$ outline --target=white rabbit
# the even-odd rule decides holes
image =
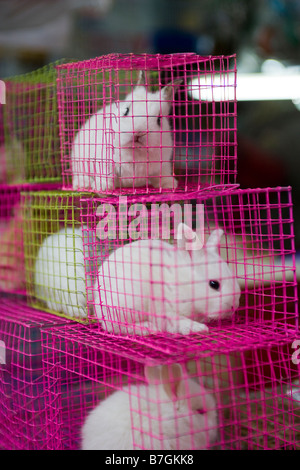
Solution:
[[[82,318],[87,316],[86,282],[84,264],[83,240],[81,227],[74,228],[70,227],[66,227],[57,232],[47,237],[42,244],[38,253],[35,265],[35,291],[38,298],[44,301],[49,309],[60,312],[72,317]]]
[[[176,90],[181,82],[177,80],[154,93],[147,90],[144,72],[140,72],[140,78],[138,84],[126,97],[124,101],[110,103],[88,119],[75,137],[71,154],[71,166],[73,178],[73,189],[90,190],[100,193],[120,187],[143,187],[148,182],[157,188],[176,188],[178,183],[174,177],[171,159],[173,154],[173,138],[168,118],[171,106],[172,90]]]
[[[104,329],[117,334],[138,334],[142,335],[163,331],[185,334],[192,332],[208,332],[208,327],[204,324],[211,320],[231,316],[238,307],[240,295],[240,287],[228,264],[220,257],[218,249],[223,230],[219,229],[212,232],[204,247],[196,234],[186,224],[179,224],[177,234],[177,246],[158,240],[139,240],[120,247],[109,256],[100,267],[93,291],[94,310]],[[190,240],[195,239],[191,252],[183,241],[182,232]]]
[[[216,441],[218,433],[216,403],[212,393],[207,391],[204,387],[185,374],[179,364],[173,364],[159,367],[145,367],[145,375],[149,384],[132,385],[112,394],[89,413],[82,429],[82,450],[126,450],[139,449],[162,450],[181,450],[206,449]]]
[[[50,310],[60,312],[72,317],[79,318],[84,318],[88,315],[87,305],[86,282],[89,287],[92,287],[95,275],[93,272],[95,268],[94,264],[92,251],[96,252],[99,265],[104,257],[108,255],[108,249],[102,244],[97,243],[96,250],[90,250],[95,247],[95,242],[88,240],[89,233],[80,227],[66,227],[57,232],[47,237],[42,244],[38,253],[35,265],[35,275],[34,279],[35,287],[35,291],[38,298],[44,301]],[[85,275],[85,258],[86,260],[86,267],[87,275]]]

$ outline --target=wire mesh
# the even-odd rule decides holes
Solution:
[[[100,193],[135,193],[186,190],[190,187],[198,189],[208,185],[234,183],[236,178],[236,101],[235,97],[236,75],[235,56],[200,57],[196,53],[165,55],[155,54],[112,54],[94,59],[57,66],[58,102],[63,170],[63,188]]]
[[[50,187],[50,185],[37,184],[35,185],[31,184],[15,185],[1,184],[0,187],[0,291],[21,294],[26,294],[25,265],[23,240],[24,230],[24,219],[21,204],[21,192],[36,190]]]
[[[1,110],[3,120],[2,125],[2,140],[0,149],[2,176],[6,184],[15,184],[52,182],[61,183],[62,177],[60,154],[60,147],[59,126],[57,104],[56,65],[64,61],[60,60],[28,73],[5,78],[6,92],[6,103]]]
[[[0,449],[75,449],[82,448],[171,450],[214,449],[299,449],[299,412],[298,307],[291,187],[239,189],[236,184],[236,56],[202,57],[195,54],[112,54],[94,59],[65,64],[55,63],[35,72],[6,80],[7,102],[0,115],[0,290],[7,294],[0,298]],[[27,293],[26,300],[7,293]],[[31,185],[51,181],[55,186]]]
[[[47,448],[47,435],[45,427],[45,415],[47,406],[45,383],[45,379],[43,371],[41,341],[41,327],[48,325],[53,326],[64,321],[47,313],[30,308],[22,297],[1,295],[0,321],[0,423],[0,448],[10,450],[35,450]]]
[[[261,330],[254,348],[245,338],[236,343],[236,348],[227,349],[226,344],[207,349],[207,345],[200,342],[193,352],[185,350],[182,342],[171,355],[125,338],[113,338],[107,335],[100,338],[97,330],[74,324],[43,330],[43,344],[45,375],[48,379],[48,389],[53,400],[49,409],[47,427],[50,431],[49,443],[59,449],[89,449],[122,450],[138,449],[165,450],[220,449],[224,450],[295,449],[299,448],[299,366],[291,361],[291,344],[295,337],[280,333],[274,335],[271,344]]]
[[[87,316],[86,284],[84,263],[83,244],[80,216],[80,193],[61,191],[35,191],[27,193],[23,192],[21,196],[21,202],[24,215],[24,246],[26,289],[29,305],[62,316],[81,319]]]
[[[280,322],[297,326],[297,290],[291,188],[267,188],[255,190],[234,189],[222,191],[195,193],[162,198],[156,195],[148,196],[104,198],[98,197],[81,199],[81,218],[84,235],[84,250],[87,285],[87,298],[91,320],[96,317],[105,331],[110,333],[142,336],[162,332],[186,334],[199,332],[204,333],[227,322],[248,324],[252,322]]]

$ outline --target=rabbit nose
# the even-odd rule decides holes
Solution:
[[[146,132],[138,132],[134,134],[134,142],[139,142],[141,138],[143,138],[146,134]]]

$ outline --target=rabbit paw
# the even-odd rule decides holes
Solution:
[[[93,189],[94,187],[94,179],[87,175],[79,174],[75,174],[77,175],[73,175],[72,182],[72,188],[75,190],[79,189],[80,190],[86,190]]]
[[[81,186],[81,182],[83,185],[83,181],[82,183],[80,176],[79,178],[79,175],[73,175],[72,182],[72,187],[74,190],[79,189],[79,187]]]
[[[158,178],[160,177],[155,178],[151,178],[151,183],[155,188],[170,189],[176,189],[178,185],[178,182],[174,177],[170,176],[166,176],[168,177],[164,177]]]
[[[143,336],[147,336],[154,332],[153,330],[153,326],[150,322],[144,321],[146,322],[138,323],[130,328],[130,326],[124,327],[125,334],[132,335]]]
[[[115,335],[134,336],[147,336],[153,332],[153,326],[152,324],[148,322],[138,323],[134,325],[130,325],[130,324],[127,325],[102,322],[102,327],[108,331],[114,333]]]
[[[180,334],[187,335],[191,333],[199,333],[197,332],[203,333],[207,333],[210,329],[204,324],[187,319],[180,319],[178,323],[178,331]]]
[[[106,193],[114,190],[116,185],[115,186],[114,178],[110,177],[100,178],[101,177],[96,177],[95,180],[94,188],[93,188],[96,192],[100,194],[102,193]]]
[[[176,178],[173,178],[173,189],[176,189],[178,186],[178,182]]]

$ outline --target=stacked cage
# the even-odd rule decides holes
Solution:
[[[22,200],[23,195],[42,190],[50,192],[62,187],[62,174],[60,160],[60,145],[57,103],[55,63],[29,73],[4,79],[6,93],[5,102],[0,110],[0,253],[0,294],[1,298],[0,317],[0,349],[1,353],[0,368],[0,449],[35,449],[46,448],[45,415],[45,396],[40,328],[48,324],[53,326],[61,322],[59,318],[47,313],[42,309],[35,309],[27,302],[26,275],[24,249],[26,243],[25,230],[26,220],[23,209]],[[45,230],[52,222],[45,219],[38,226],[40,230]]]
[[[142,207],[147,211],[152,202],[171,206],[173,199],[191,227],[195,222],[195,200],[216,186],[218,190],[235,187],[236,171],[236,104],[234,100],[215,102],[211,90],[206,102],[188,98],[200,86],[208,96],[216,69],[224,75],[224,82],[218,85],[226,96],[226,89],[234,88],[235,64],[233,57],[202,58],[194,54],[175,54],[170,56],[152,55],[111,55],[87,61],[58,65],[57,90],[61,145],[63,190],[49,193],[35,191],[23,195],[23,207],[26,215],[25,230],[27,236],[25,250],[27,289],[32,305],[42,302],[45,307],[54,313],[92,322],[95,316],[92,292],[99,268],[110,253],[139,235],[128,235],[128,229],[132,231],[127,214],[127,206],[132,203],[130,218],[135,218],[132,209]],[[159,239],[174,240],[175,222],[164,235],[160,233],[168,222],[163,220],[154,237]],[[106,227],[104,222],[106,208],[111,212]],[[43,223],[44,219],[52,222],[46,229]],[[94,214],[100,226],[95,230]],[[123,205],[126,212],[118,217]],[[142,237],[153,237],[145,232]],[[124,231],[119,239],[119,230]]]
[[[59,126],[57,108],[56,75],[56,62],[35,71],[22,75],[5,78],[6,102],[1,108],[0,121],[0,196],[1,200],[0,213],[1,268],[0,281],[1,292],[6,292],[26,294],[25,279],[23,236],[24,217],[22,209],[21,194],[32,191],[59,189],[62,185],[62,174],[60,160],[60,149]]]
[[[236,125],[237,112],[235,94],[236,76],[235,57],[200,57],[194,54],[167,55],[115,55],[59,66],[57,79],[64,192],[79,195],[80,225],[75,212],[58,232],[43,237],[27,275],[29,282],[34,282],[32,301],[43,302],[48,311],[77,320],[70,324],[43,330],[44,364],[49,393],[49,430],[53,448],[178,450],[185,449],[289,449],[298,447],[297,379],[299,372],[297,365],[291,362],[291,344],[297,336],[297,293],[291,188],[240,189],[236,181],[237,171]],[[34,206],[40,196],[35,194],[28,205]],[[30,242],[24,255],[32,258]]]
[[[97,329],[83,327],[79,328],[74,323],[43,330],[44,364],[50,397],[46,425],[49,433],[48,442],[51,448],[60,450],[67,449],[138,450],[171,451],[186,450],[237,450],[294,449],[299,447],[299,367],[291,362],[291,345],[284,331],[277,332],[276,337],[268,330],[264,336],[259,329],[240,327],[233,331],[229,329],[210,335],[177,338],[174,345],[172,339],[161,336],[160,341],[153,346],[125,338],[106,335],[100,340]]]
[[[54,326],[59,324],[59,319],[41,310],[31,308],[23,297],[7,297],[1,296],[0,326],[0,429],[0,449],[19,450],[39,450],[49,448],[48,439],[48,433],[45,424],[47,417],[47,410],[49,405],[47,401],[47,379],[44,373],[42,349],[41,344],[41,328],[47,326]]]
[[[29,125],[24,172],[25,183],[43,183],[19,192],[22,240],[21,256],[16,255],[24,270],[15,265],[15,273],[25,273],[21,286],[26,295],[26,312],[43,312],[37,343],[43,359],[38,381],[44,392],[34,394],[30,401],[38,412],[32,421],[44,418],[43,443],[37,438],[34,445],[50,449],[139,449],[162,450],[227,449],[287,449],[299,447],[297,402],[299,382],[298,360],[291,361],[298,320],[291,188],[239,189],[237,182],[237,143],[236,70],[235,57],[203,57],[189,53],[166,55],[109,55],[86,61],[59,64],[50,71],[56,82],[54,96],[45,93],[50,81],[38,79],[26,85],[26,90],[36,87],[34,104],[23,114],[23,105],[11,107],[17,112],[12,122],[23,121]],[[3,391],[3,415],[8,423],[6,395]],[[30,419],[23,414],[25,430],[29,429]],[[18,355],[15,364],[22,370],[22,358]],[[43,106],[50,114],[39,116]],[[28,117],[34,108],[33,123]],[[51,182],[58,186],[46,187]]]

